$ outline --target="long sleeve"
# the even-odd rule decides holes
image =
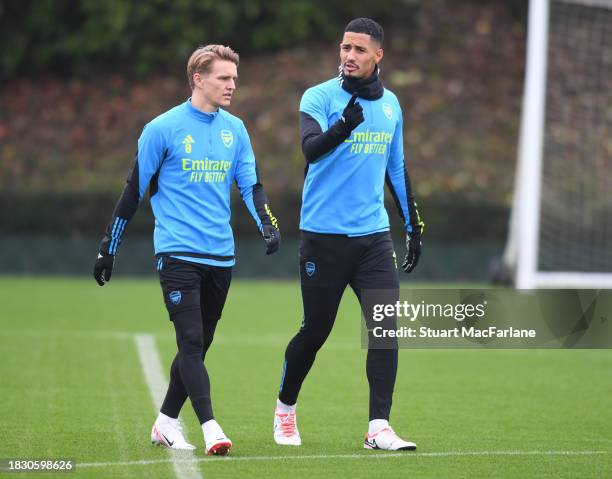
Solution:
[[[110,221],[106,228],[104,237],[100,245],[100,251],[107,254],[115,255],[122,240],[122,236],[126,227],[133,217],[147,189],[150,185],[150,196],[154,195],[157,190],[157,178],[165,153],[165,144],[162,132],[154,124],[150,123],[144,129],[138,142],[138,148],[123,191],[116,204]]]
[[[316,88],[310,88],[303,94],[300,104],[300,125],[302,150],[308,163],[316,162],[339,145],[350,136],[351,132],[345,125],[341,118],[330,126],[328,122],[329,98],[324,92]]]
[[[235,180],[244,202],[255,222],[261,232],[263,224],[271,224],[278,229],[278,221],[272,214],[268,204],[267,196],[260,181],[254,154],[246,128],[242,124],[240,151],[237,158],[237,163],[235,176]]]
[[[300,112],[300,127],[302,151],[308,163],[313,163],[338,146],[350,136],[350,131],[345,126],[343,121],[339,120],[323,133],[318,122],[309,114],[304,112]]]
[[[395,133],[390,148],[390,154],[385,177],[386,183],[395,202],[400,216],[404,223],[406,231],[411,233],[418,227],[420,233],[424,225],[419,215],[412,191],[410,181],[404,160],[403,141],[403,121],[401,111],[400,111]]]

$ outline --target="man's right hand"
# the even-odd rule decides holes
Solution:
[[[103,252],[99,252],[94,266],[94,270],[93,274],[95,279],[100,286],[104,286],[106,282],[110,281],[113,267],[114,265],[114,256],[107,254]]]
[[[349,132],[353,131],[356,127],[364,121],[364,118],[362,106],[356,100],[359,94],[354,93],[344,109],[341,120],[344,124],[346,128]]]

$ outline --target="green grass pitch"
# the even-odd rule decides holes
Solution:
[[[402,350],[391,421],[397,432],[418,443],[418,452],[399,454],[362,450],[362,439],[367,426],[367,384],[364,371],[365,351],[360,348],[359,310],[352,293],[346,293],[334,330],[304,385],[298,407],[299,425],[304,445],[298,448],[277,447],[272,440],[272,417],[286,344],[301,322],[301,301],[297,282],[234,282],[213,346],[207,355],[216,417],[235,443],[230,457],[209,458],[204,454],[200,429],[188,402],[183,412],[188,439],[199,446],[194,463],[199,477],[288,477],[292,479],[326,477],[466,477],[612,477],[612,350]],[[150,444],[148,435],[159,404],[153,404],[144,376],[133,335],[139,333],[153,334],[166,374],[176,347],[157,281],[115,278],[102,289],[91,279],[22,278],[0,277],[1,421],[0,458],[69,458],[77,462],[76,472],[55,476],[97,478],[177,477],[172,461],[191,460]],[[0,472],[0,479],[12,474]]]

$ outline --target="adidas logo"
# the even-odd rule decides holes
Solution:
[[[184,139],[182,142],[185,146],[185,153],[189,153],[188,154],[192,152],[192,144],[196,142],[195,141],[191,135],[189,133]]]

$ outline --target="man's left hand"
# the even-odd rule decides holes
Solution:
[[[413,232],[408,232],[406,236],[406,244],[407,252],[403,263],[402,268],[404,272],[408,273],[412,272],[417,265],[421,254],[421,235],[420,228],[413,228]]]
[[[264,224],[262,227],[262,233],[264,240],[266,244],[266,254],[269,255],[274,253],[278,251],[280,244],[281,237],[280,232],[277,228],[270,224]]]

